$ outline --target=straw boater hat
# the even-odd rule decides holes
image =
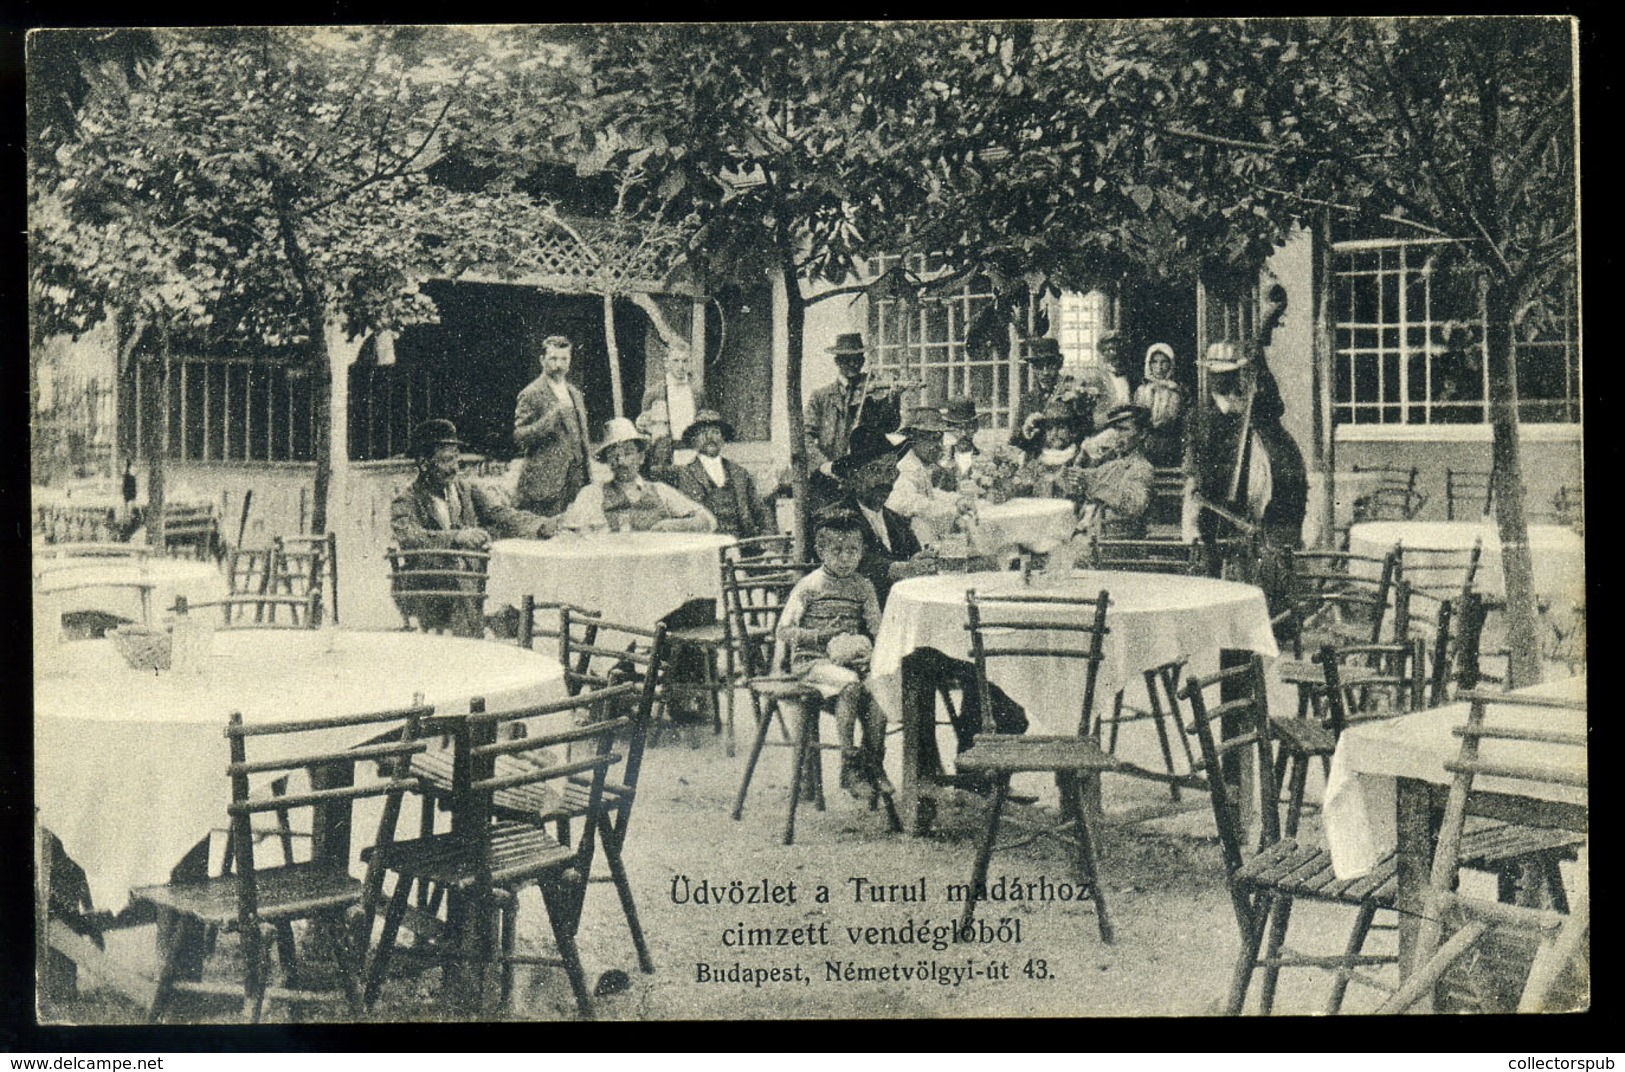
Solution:
[[[595,450],[595,456],[602,461],[608,449],[625,442],[636,442],[647,448],[649,442],[646,436],[639,432],[632,420],[622,417],[617,417],[606,421],[604,439]]]
[[[455,423],[445,419],[428,419],[417,425],[412,432],[411,440],[414,457],[421,458],[443,445],[452,445],[460,448],[466,444],[459,438]]]
[[[982,415],[977,411],[974,400],[968,397],[962,397],[951,400],[944,409],[944,417],[948,424],[956,426],[977,425]]]
[[[826,350],[837,357],[846,356],[866,356],[867,350],[861,333],[854,332],[838,334],[834,345]]]
[[[1025,354],[1023,359],[1030,364],[1061,364],[1064,359],[1057,339],[1049,337],[1036,337],[1024,341]]]
[[[906,440],[901,444],[894,442],[890,436],[867,425],[861,425],[852,432],[848,452],[831,464],[831,471],[838,477],[845,478],[871,462],[889,459],[895,463],[906,449]]]
[[[948,425],[939,409],[935,407],[917,407],[910,410],[907,418],[900,428],[904,433],[917,432],[932,432],[939,433],[949,431]]]
[[[1235,342],[1219,341],[1209,345],[1202,364],[1209,374],[1220,374],[1237,372],[1249,367],[1250,361],[1245,354],[1239,353]]]
[[[720,430],[725,442],[732,442],[735,437],[735,430],[716,410],[702,409],[696,415],[682,436],[682,441],[685,446],[692,446],[693,437],[700,428],[714,426]]]

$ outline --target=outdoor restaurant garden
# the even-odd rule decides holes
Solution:
[[[1159,1016],[1570,1011],[1590,1007],[1583,374],[1579,343],[1577,22],[1568,18],[1317,19],[35,30],[27,39],[36,1014],[52,1024]]]

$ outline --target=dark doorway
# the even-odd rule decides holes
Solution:
[[[1175,378],[1190,392],[1194,392],[1196,381],[1196,287],[1192,282],[1165,283],[1152,281],[1124,282],[1121,291],[1121,334],[1122,352],[1128,359],[1130,380],[1136,384],[1144,379],[1145,352],[1153,343],[1162,342],[1172,347],[1175,354]]]
[[[767,285],[744,287],[728,285],[719,289],[715,301],[707,304],[706,335],[708,353],[705,377],[706,393],[744,441],[764,441],[771,438],[772,358],[772,291]]]
[[[454,420],[471,451],[499,458],[513,458],[512,425],[516,395],[538,375],[542,339],[557,334],[570,338],[575,347],[571,379],[583,392],[594,439],[614,412],[602,297],[547,293],[527,286],[439,281],[424,287],[440,309],[440,324],[407,327],[395,344],[396,365],[377,368],[367,350],[351,376],[352,458],[361,459],[405,454],[406,432],[415,421],[437,416]],[[622,375],[623,413],[636,417],[644,377],[646,316],[630,302],[616,301],[614,316]]]

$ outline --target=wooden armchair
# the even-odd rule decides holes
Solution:
[[[232,715],[225,731],[231,745],[229,818],[234,872],[220,877],[132,889],[131,901],[152,906],[164,916],[240,934],[244,977],[240,987],[178,978],[185,928],[159,926],[167,938],[150,1020],[160,1022],[177,992],[236,996],[249,1020],[259,1022],[267,1001],[299,1002],[345,1000],[352,1015],[362,1012],[364,963],[384,877],[380,862],[389,856],[403,793],[410,788],[411,758],[423,748],[417,740],[419,722],[431,712],[421,707],[376,713],[247,725],[239,714]],[[348,808],[356,799],[385,797],[365,879],[352,879],[347,856],[265,868],[257,864],[252,819],[258,813],[312,809],[314,823],[336,806]],[[310,919],[331,920],[337,939],[332,949],[343,984],[343,991],[313,991],[300,989],[293,922]],[[392,773],[352,784],[300,793],[260,792],[255,786],[286,785],[286,776],[303,769],[352,768],[359,759],[384,761]],[[397,727],[370,748],[335,752],[324,747],[336,730],[374,731],[386,726]],[[271,986],[270,953],[275,946],[285,975],[285,986]]]

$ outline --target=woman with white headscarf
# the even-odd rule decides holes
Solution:
[[[1159,342],[1151,345],[1145,354],[1143,383],[1134,391],[1133,403],[1150,411],[1150,425],[1145,446],[1146,455],[1156,466],[1169,467],[1181,465],[1183,459],[1184,391],[1174,378],[1175,354],[1170,345]]]

